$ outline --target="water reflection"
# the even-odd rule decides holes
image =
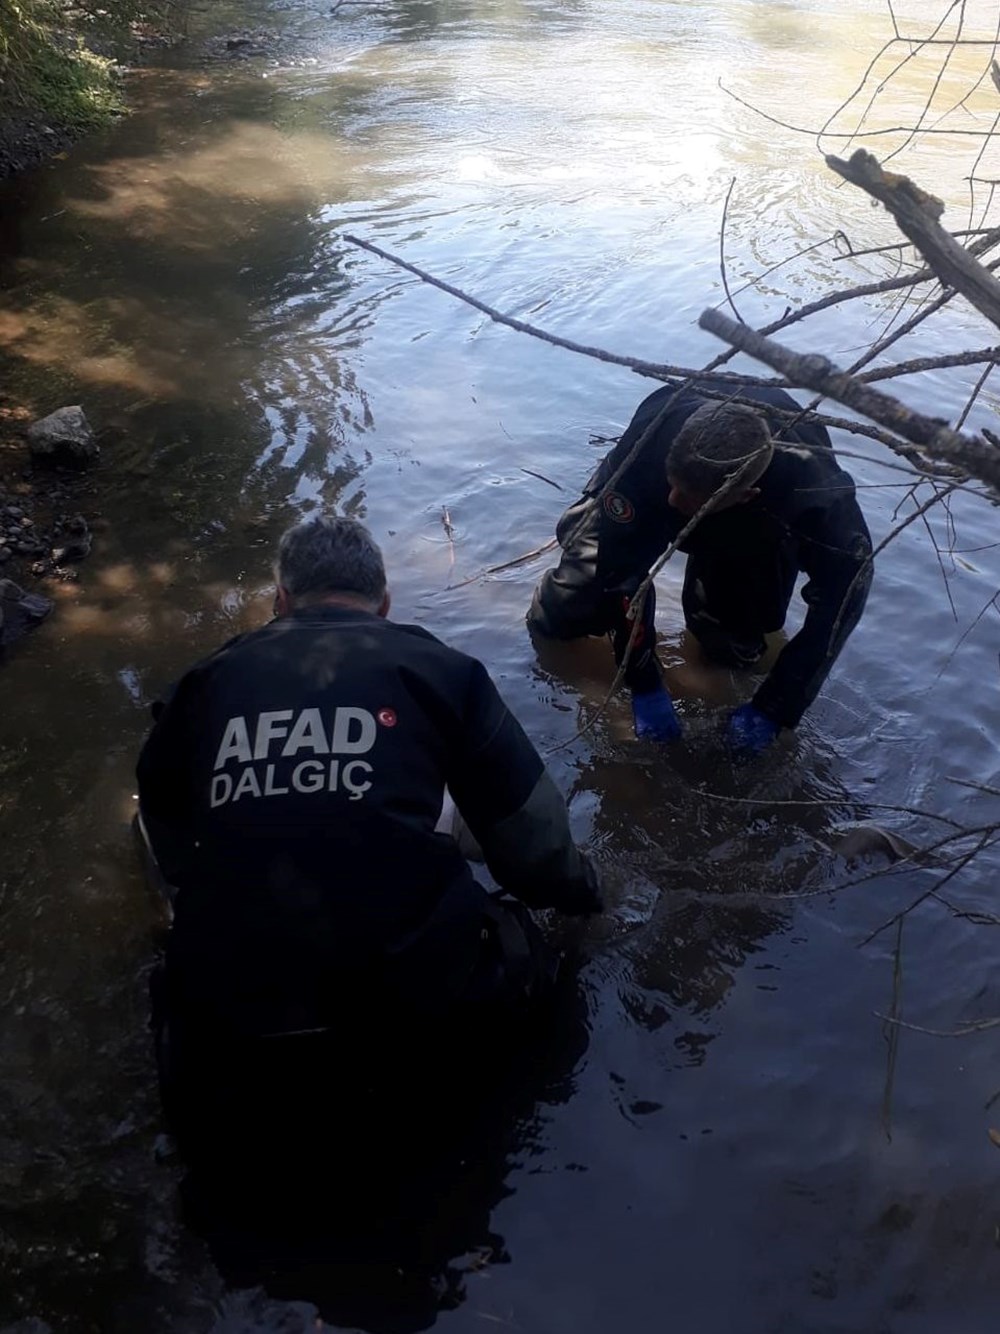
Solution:
[[[294,427],[304,473],[324,477],[331,453],[370,424],[370,411],[344,358],[359,345],[373,310],[360,307],[331,319],[346,291],[318,206],[339,194],[351,149],[338,156],[328,137],[300,130],[289,136],[276,128],[278,91],[262,79],[219,90],[203,75],[178,72],[130,124],[126,151],[90,162],[82,152],[56,208],[43,218],[31,257],[7,258],[0,340],[23,399],[40,412],[59,394],[84,398],[92,417],[108,432],[116,471],[140,478],[177,464],[178,481],[185,486],[197,459],[223,493],[239,489],[257,457],[267,461],[270,439],[267,415],[310,416],[308,427]],[[12,193],[7,225],[22,209],[47,207],[29,192],[27,199]],[[160,97],[173,107],[167,131]],[[256,347],[264,339],[270,354],[262,363]],[[103,276],[98,289],[90,280],[95,270]],[[279,480],[295,489],[287,469]]]
[[[669,690],[682,704],[685,739],[668,747],[634,742],[627,700],[617,698],[604,705],[614,669],[609,644],[597,638],[569,643],[537,639],[537,674],[548,691],[558,682],[563,695],[575,699],[577,725],[588,730],[587,753],[576,767],[571,800],[591,812],[588,840],[612,885],[613,919],[603,933],[598,925],[594,951],[603,978],[618,990],[633,1019],[649,1030],[690,1021],[697,1030],[681,1032],[673,1041],[683,1061],[701,1062],[714,1025],[722,1021],[721,1009],[747,959],[762,952],[769,937],[789,930],[797,897],[812,890],[819,893],[844,866],[834,853],[846,822],[865,818],[863,802],[846,788],[832,759],[807,738],[786,733],[772,751],[750,764],[733,762],[722,743],[726,708],[751,694],[760,678],[711,666],[687,632],[660,642]],[[765,664],[780,651],[782,636],[772,636]]]
[[[504,1027],[408,1036],[406,1050],[362,1053],[359,1064],[333,1059],[322,1068],[305,1052],[274,1080],[278,1067],[255,1074],[260,1102],[246,1108],[252,1126],[267,1103],[266,1134],[239,1128],[253,1148],[232,1179],[218,1177],[214,1164],[190,1172],[182,1185],[186,1221],[208,1241],[214,1262],[231,1287],[259,1289],[271,1297],[310,1303],[330,1324],[403,1334],[431,1327],[439,1312],[462,1305],[467,1280],[514,1258],[489,1222],[496,1204],[511,1192],[506,1182],[513,1162],[531,1157],[546,1110],[566,1101],[588,1042],[587,1004],[572,958],[565,965],[552,1002],[523,1026],[506,1017]],[[283,1110],[272,1097],[275,1086],[287,1104]],[[298,1082],[308,1074],[308,1094]]]
[[[503,33],[518,32],[527,40],[535,40],[578,25],[587,18],[590,8],[586,0],[406,0],[379,7],[378,20],[393,40],[413,42],[462,34],[479,37],[495,29]]]

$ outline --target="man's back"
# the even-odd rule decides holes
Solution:
[[[409,973],[424,999],[460,988],[479,936],[482,896],[452,838],[434,832],[446,783],[468,808],[487,803],[491,820],[516,811],[536,781],[532,750],[478,663],[422,632],[352,609],[324,606],[301,609],[227,645],[184,677],[144,748],[138,772],[144,812],[183,834],[172,853],[170,873],[179,889],[170,949],[188,988],[211,993],[192,997],[193,1003],[240,1016],[241,1027],[292,1026],[325,1017],[354,978],[370,986],[391,971],[393,988],[405,987]],[[520,771],[503,774],[504,765],[490,764],[490,791],[484,791],[475,756],[488,748],[497,759],[508,745]]]

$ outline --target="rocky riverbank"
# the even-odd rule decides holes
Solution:
[[[26,414],[9,403],[0,403],[0,647],[6,647],[44,617],[50,607],[53,584],[77,581],[80,563],[90,554],[94,529],[100,526],[95,514],[97,481],[93,469],[99,454],[93,435],[76,450],[58,445],[28,422]],[[82,413],[68,420],[78,440],[87,440]],[[65,417],[57,428],[67,428]]]

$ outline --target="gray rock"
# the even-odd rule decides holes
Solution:
[[[35,422],[28,428],[27,435],[30,451],[36,460],[85,466],[99,457],[99,447],[81,406],[76,405],[64,407]]]
[[[49,599],[27,592],[11,579],[0,579],[0,647],[8,646],[42,620],[51,612],[53,604]]]

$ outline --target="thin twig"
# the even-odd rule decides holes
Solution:
[[[821,147],[821,141],[829,133],[829,127],[837,117],[843,113],[863,90],[881,58],[902,41],[893,17],[895,36],[886,42],[869,63],[858,85],[827,119],[820,131],[816,135],[817,147]],[[917,54],[913,49],[914,42],[910,41],[910,50],[877,85],[859,118],[855,132],[848,139],[848,145],[857,132],[865,123],[878,97],[892,79]],[[919,47],[932,43],[958,1],[954,0],[951,6],[932,31],[930,37],[919,41]]]
[[[728,281],[725,253],[725,244],[726,226],[730,201],[736,182],[735,175],[731,181],[725,199],[719,237],[720,269],[722,282],[728,304],[739,322],[746,323],[735,305]]]
[[[989,795],[1000,797],[1000,787],[996,787],[973,780],[966,779],[955,776],[945,775],[945,781],[960,786],[966,787],[983,793]]]
[[[938,544],[925,510],[919,515],[935,553],[945,592],[953,618],[957,623],[959,619],[957,609],[951,589],[941,549]],[[938,500],[943,500],[943,497],[938,497]]]
[[[724,85],[720,79],[717,86],[736,102],[752,111],[766,121],[795,133],[815,139],[816,131],[808,127],[796,125],[769,114],[754,104],[742,98]],[[841,140],[849,142],[855,139],[884,137],[891,134],[908,133],[912,127],[905,125],[896,125],[875,130],[834,133],[829,131],[823,131],[823,138]],[[981,138],[984,131],[957,129],[938,129],[926,128],[921,132],[926,136],[970,138]]]
[[[996,363],[997,358],[995,355],[984,368],[972,392],[955,424],[955,430],[962,430],[969,415]],[[994,351],[1000,356],[1000,347]]]
[[[908,240],[904,240],[858,250],[849,245],[848,251],[832,256],[833,262],[838,263],[847,260],[882,254],[886,254],[908,248],[911,244]],[[956,230],[951,233],[954,237],[975,235],[980,236],[995,229],[983,227],[970,228]],[[820,245],[828,243],[824,241],[816,244]],[[842,232],[836,235],[844,235]]]
[[[1000,345],[981,349],[943,355],[938,357],[923,357],[878,368],[858,374],[856,378],[861,382],[870,383],[886,379],[918,374],[928,371],[980,364],[984,362],[989,363],[976,390],[977,394],[993,366],[1000,357]],[[961,429],[967,415],[970,403],[956,424],[956,429]]]
[[[555,346],[605,362],[620,365],[659,378],[663,375],[685,379],[703,373],[691,368],[658,365],[645,360],[613,353],[597,347],[585,345],[549,332],[520,319],[503,313],[468,293],[372,243],[354,235],[345,233],[343,239],[351,244],[369,252],[416,276],[422,281],[443,291],[480,311],[492,321],[538,338]]]
[[[449,569],[453,569],[455,564],[455,549],[454,530],[448,508],[446,506],[442,508],[441,520],[447,538],[449,549]]]
[[[991,595],[991,596],[977,614],[971,624],[967,626],[949,653],[936,676],[934,681],[939,681],[950,665],[959,650],[976,628],[988,612],[991,607],[996,608],[1000,607],[1000,591]]]
[[[866,798],[845,795],[839,798],[821,799],[785,799],[740,797],[714,792],[704,788],[697,788],[697,795],[713,800],[730,804],[790,808],[828,808],[840,806],[886,811],[935,820],[959,830],[964,830],[964,826],[950,817],[935,812],[908,806],[872,801]]]
[[[557,544],[557,539],[553,538],[542,545],[508,561],[485,568],[456,584],[448,585],[449,591],[462,588],[484,577],[495,574],[524,565],[554,549]]]
[[[915,1032],[931,1036],[943,1038],[959,1038],[986,1031],[1000,1026],[1000,1017],[971,1022],[954,1030],[937,1030],[907,1022],[895,1017],[891,1014],[887,1015],[874,1011],[875,1016],[886,1023]]]
[[[859,948],[868,944],[880,934],[913,911],[936,893],[962,870],[982,851],[1000,841],[996,835],[997,826],[989,826],[989,832],[982,835],[978,844],[968,853],[962,856],[956,865],[932,887],[918,896],[905,908],[896,913],[868,934],[859,944]]]
[[[893,985],[891,1009],[892,1022],[886,1035],[887,1041],[887,1064],[882,1106],[882,1122],[887,1138],[891,1143],[892,1135],[892,1102],[899,1043],[899,1017],[901,1013],[902,975],[902,946],[903,920],[899,921],[897,931],[893,967]]]
[[[544,482],[558,490],[564,491],[562,485],[550,478],[532,469],[520,466],[519,471]]]

